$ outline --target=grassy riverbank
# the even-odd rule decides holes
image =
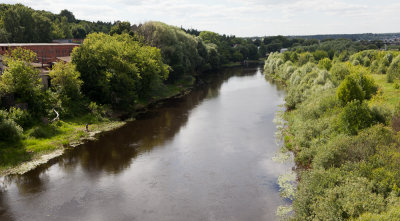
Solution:
[[[400,136],[399,132],[400,112],[398,64],[400,57],[391,52],[364,51],[350,55],[347,59],[340,58],[340,52],[331,59],[314,57],[312,53],[289,52],[285,54],[271,54],[264,67],[266,75],[284,82],[287,88],[286,104],[287,110],[283,115],[287,125],[281,130],[284,140],[283,151],[290,151],[294,153],[298,181],[294,192],[282,192],[286,196],[293,200],[292,209],[294,213],[293,220],[375,220],[374,216],[389,220],[399,219],[400,203],[400,166],[399,162],[400,150]]]
[[[126,122],[121,120],[95,116],[92,113],[87,115],[66,120],[61,120],[53,123],[36,125],[23,132],[23,139],[16,143],[4,143],[0,142],[0,175],[4,175],[12,173],[23,173],[41,164],[45,163],[52,158],[59,156],[63,152],[64,148],[76,146],[89,139],[94,139],[99,133],[116,129],[126,124]],[[140,110],[144,109],[150,105],[179,95],[188,93],[194,85],[195,81],[195,77],[189,76],[171,84],[163,85],[163,87],[153,92],[149,98],[141,100],[136,106],[136,110]],[[86,132],[86,124],[89,122],[89,132]]]

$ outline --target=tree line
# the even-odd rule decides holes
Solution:
[[[0,4],[0,42],[5,43],[35,43],[39,42],[43,43],[50,42],[55,39],[69,39],[74,38],[81,39],[85,38],[87,34],[95,32],[101,32],[108,33],[113,25],[111,22],[92,22],[76,19],[72,12],[63,9],[59,14],[54,14],[50,12],[39,10],[34,10],[21,4],[9,5],[11,4]]]

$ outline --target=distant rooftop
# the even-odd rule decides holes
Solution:
[[[0,47],[8,46],[9,47],[15,47],[32,46],[51,46],[68,45],[75,45],[79,46],[79,44],[73,43],[0,43]]]

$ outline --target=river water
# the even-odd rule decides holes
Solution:
[[[103,134],[98,141],[91,141],[74,149],[68,150],[65,155],[22,176],[10,176],[5,178],[0,191],[0,220],[126,220],[152,221],[227,220],[232,221],[277,220],[275,213],[278,206],[284,204],[279,195],[277,177],[290,169],[290,165],[280,164],[272,160],[279,147],[275,144],[274,134],[277,126],[272,122],[276,112],[282,109],[284,92],[265,80],[259,68],[235,68],[216,73],[207,79],[207,83],[197,88],[190,94],[182,98],[171,100],[147,113],[140,115],[136,120],[117,130]]]

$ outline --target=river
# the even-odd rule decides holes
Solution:
[[[290,170],[290,165],[281,164],[271,160],[279,148],[276,144],[274,136],[276,126],[273,121],[276,112],[282,109],[284,94],[278,87],[265,80],[259,67],[253,68],[232,68],[214,74],[206,80],[207,83],[200,86],[187,96],[169,101],[140,116],[134,121],[117,130],[105,133],[99,139],[69,150],[63,156],[24,175],[9,176],[4,178],[0,192],[0,220],[93,220],[186,221],[190,220],[199,221],[224,220],[237,221],[277,220],[275,213],[278,206],[285,202],[279,197],[278,176]]]

